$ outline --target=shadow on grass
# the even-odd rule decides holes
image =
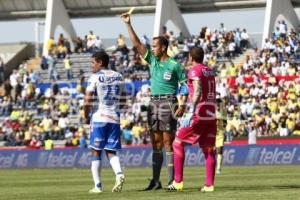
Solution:
[[[218,187],[218,185],[215,189],[216,192],[221,191],[260,191],[276,189],[277,190],[287,190],[292,189],[290,190],[296,189],[300,189],[300,185],[280,185],[268,186],[264,186],[260,185],[254,186],[244,185],[246,186],[222,186]],[[178,192],[182,193],[191,192],[200,192],[200,187],[188,187],[181,191],[171,191],[166,188],[165,188],[158,190],[149,190],[147,191],[143,189],[133,189],[130,191],[143,192],[163,192],[174,193]]]
[[[243,186],[224,186],[216,187],[216,190],[214,191],[232,191],[236,190],[241,191],[260,191],[274,189],[282,190],[291,189],[300,189],[300,185],[283,185],[265,186],[260,186],[262,185],[256,186],[252,186],[247,185]],[[184,188],[184,190],[183,191],[179,191],[184,193],[187,192],[195,192],[200,191],[200,187],[187,187],[189,188]],[[179,192],[177,191],[171,191],[165,188],[163,188],[165,189],[157,190],[155,191],[161,192],[171,192],[169,193],[175,192]],[[135,191],[142,192],[150,192],[143,189],[139,189]],[[156,190],[150,190],[150,191],[154,191]]]
[[[293,189],[300,189],[300,185],[278,185],[270,186],[272,185],[266,186],[259,185],[257,186],[252,186],[247,185],[243,186],[224,186],[216,187],[216,191],[230,191],[234,190],[245,191],[260,191],[274,189],[280,190]],[[195,189],[194,187],[193,189]]]
[[[273,186],[272,188],[281,189],[300,189],[300,185],[281,185],[277,186]]]

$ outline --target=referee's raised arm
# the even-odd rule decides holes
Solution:
[[[129,35],[130,38],[134,46],[137,50],[139,54],[143,57],[144,57],[147,52],[147,51],[146,47],[142,44],[140,40],[136,34],[131,24],[130,15],[128,12],[121,14],[121,17],[126,25]]]

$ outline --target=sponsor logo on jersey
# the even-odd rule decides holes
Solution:
[[[123,80],[122,76],[118,75],[119,76],[108,76],[100,75],[99,77],[99,81],[103,83],[104,82],[108,84],[118,81],[122,81]]]
[[[207,70],[203,69],[202,72],[205,77],[214,76],[215,76],[215,72],[211,70]]]
[[[206,110],[206,113],[207,115],[215,118],[216,117],[215,113],[210,111],[211,110]]]

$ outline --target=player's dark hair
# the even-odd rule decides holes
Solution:
[[[204,58],[204,50],[200,47],[193,47],[190,52],[190,55],[194,61],[198,63],[202,63]]]
[[[102,66],[104,67],[108,67],[109,62],[109,58],[108,54],[104,51],[99,51],[95,53],[92,55],[92,58],[96,58],[94,59],[98,62],[102,61]]]
[[[165,51],[167,51],[169,44],[168,39],[163,36],[156,36],[158,37],[154,37],[153,40],[158,40],[160,45],[163,46],[165,46]]]

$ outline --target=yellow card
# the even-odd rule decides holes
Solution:
[[[128,13],[130,16],[135,9],[135,7],[131,7],[129,11],[128,12]]]

